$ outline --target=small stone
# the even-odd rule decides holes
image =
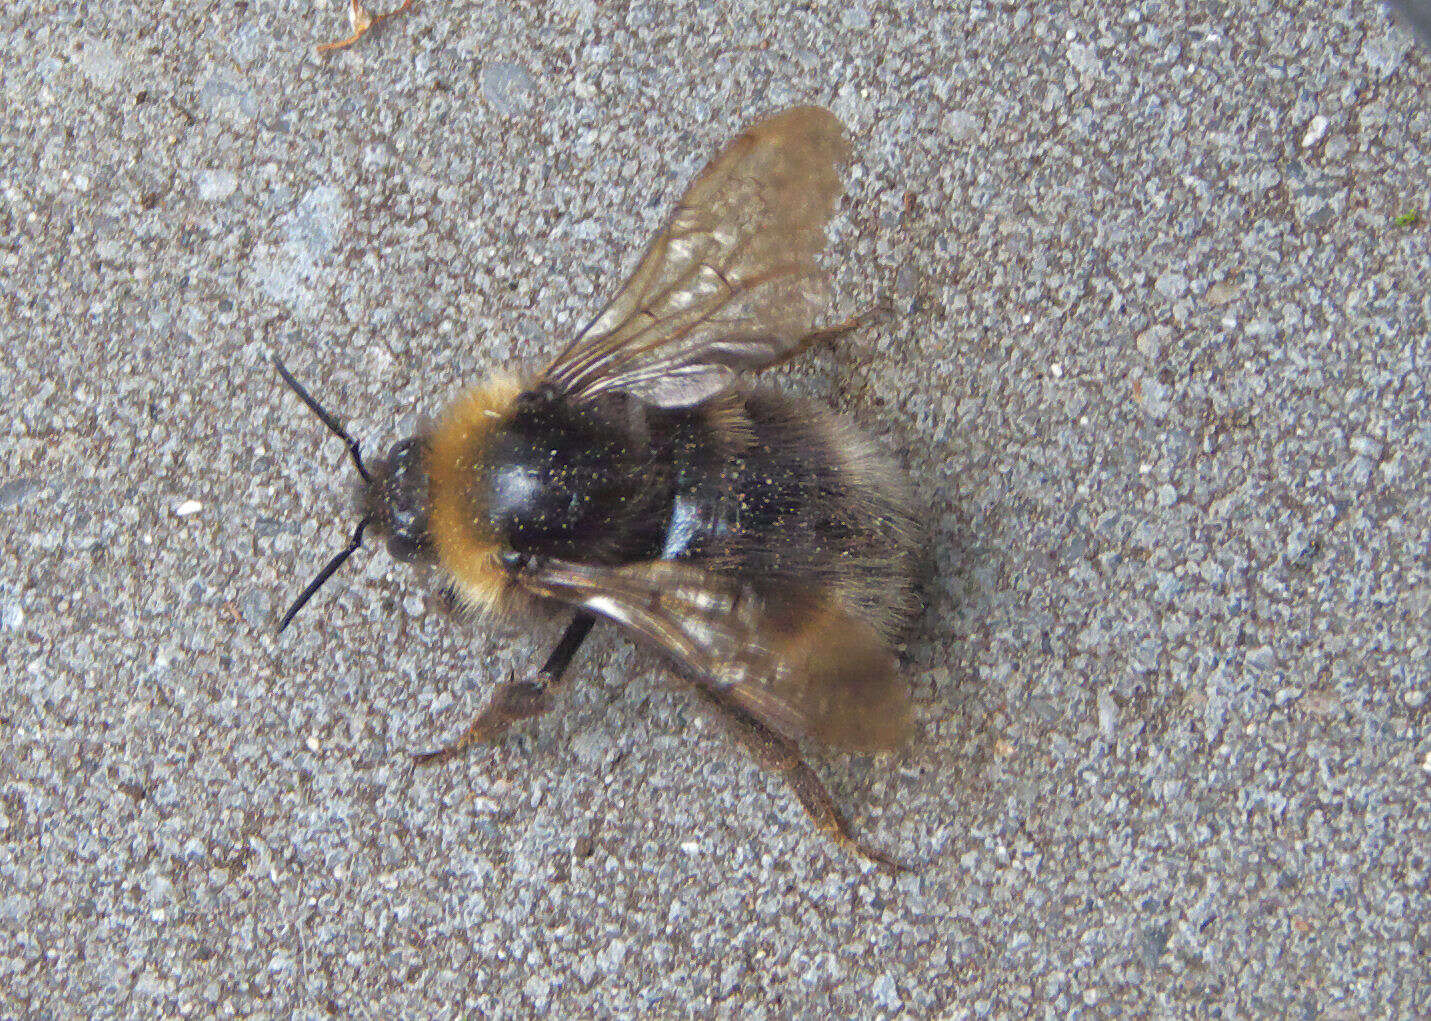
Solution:
[[[1119,713],[1116,703],[1107,691],[1100,691],[1097,697],[1097,708],[1100,731],[1107,736],[1113,735],[1117,728]]]
[[[1406,32],[1394,31],[1380,35],[1369,35],[1360,55],[1364,63],[1380,78],[1387,78],[1397,69],[1404,59],[1411,46],[1411,38]]]
[[[1426,704],[1427,698],[1426,692],[1418,689],[1411,689],[1404,692],[1401,697],[1403,702],[1408,708],[1417,709]]]
[[[905,298],[913,297],[918,287],[919,281],[918,269],[911,263],[905,263],[900,268],[896,276],[895,288],[900,297]]]
[[[1321,178],[1298,183],[1295,175],[1291,175],[1291,191],[1293,202],[1293,210],[1302,226],[1308,228],[1320,228],[1330,223],[1336,213],[1335,201],[1337,190],[1336,186]]]
[[[854,30],[861,30],[868,29],[871,24],[871,17],[868,10],[863,5],[853,5],[846,8],[842,16],[844,27]]]
[[[1156,491],[1156,496],[1159,507],[1172,507],[1177,501],[1177,493],[1175,488],[1171,484],[1165,483],[1159,486]]]
[[[1311,119],[1301,141],[1301,147],[1305,149],[1313,147],[1321,141],[1326,135],[1330,122],[1326,116],[1319,114]]]
[[[1165,272],[1158,277],[1154,285],[1155,289],[1166,298],[1173,300],[1181,297],[1187,292],[1189,285],[1188,277],[1171,270]]]
[[[217,202],[229,198],[237,189],[237,176],[230,171],[206,169],[199,172],[196,176],[196,185],[200,199],[209,202]]]
[[[1165,326],[1153,326],[1141,332],[1136,339],[1136,345],[1141,353],[1150,361],[1154,361],[1160,358],[1163,346],[1171,339],[1171,330]]]
[[[535,974],[528,977],[523,986],[524,993],[534,1006],[540,1010],[545,1008],[550,998],[551,990],[551,982],[545,975]]]
[[[943,130],[949,141],[958,143],[968,141],[976,137],[980,131],[980,123],[977,117],[966,111],[952,111],[943,117]]]
[[[1143,937],[1141,952],[1143,963],[1146,967],[1153,967],[1164,953],[1170,938],[1171,930],[1169,925],[1153,926],[1146,930]]]
[[[115,266],[123,265],[126,261],[127,255],[127,250],[122,242],[114,238],[107,238],[96,243],[94,251],[96,258],[106,265]]]
[[[1268,672],[1276,665],[1276,659],[1273,650],[1267,646],[1259,646],[1248,651],[1245,656],[1245,662],[1248,668],[1256,672]]]
[[[1167,415],[1171,407],[1168,387],[1152,380],[1146,380],[1141,383],[1141,403],[1146,413],[1155,420],[1161,420]]]
[[[217,71],[200,85],[198,93],[200,109],[208,115],[227,121],[236,126],[246,125],[256,117],[259,105],[257,95],[245,81]]]
[[[613,747],[612,739],[606,731],[598,728],[592,728],[577,734],[570,742],[569,746],[572,752],[583,765],[589,768],[598,767],[606,761]]]
[[[350,215],[345,205],[345,193],[333,185],[320,185],[309,190],[291,213],[284,218],[282,225],[288,246],[298,257],[316,261],[329,254],[336,248],[349,219]]]
[[[1379,459],[1385,449],[1384,444],[1372,437],[1362,435],[1353,438],[1350,442],[1351,449],[1360,456],[1373,460]]]
[[[625,959],[628,949],[626,941],[622,939],[614,939],[608,946],[604,956],[612,968],[619,967]]]
[[[1208,306],[1218,307],[1228,303],[1237,296],[1239,290],[1233,283],[1222,281],[1210,286],[1203,296],[1203,300]]]
[[[182,502],[174,508],[175,515],[181,517],[187,517],[199,513],[203,508],[203,504],[197,500],[190,499]]]
[[[0,484],[0,510],[20,505],[40,490],[43,485],[39,479],[33,478],[21,478]]]
[[[902,1006],[902,1001],[898,993],[896,984],[891,974],[887,972],[875,981],[871,991],[875,999],[887,1010],[896,1011]]]
[[[152,877],[148,885],[147,894],[150,901],[157,904],[162,904],[172,900],[175,893],[173,884],[168,878],[161,875]]]
[[[275,300],[289,306],[302,316],[314,313],[317,300],[314,282],[321,273],[321,262],[337,248],[344,234],[351,215],[345,204],[346,193],[332,185],[321,185],[309,190],[291,212],[282,217],[279,224],[285,239],[282,246],[260,245],[255,248],[252,257],[258,286]]]
[[[1066,56],[1069,62],[1080,76],[1095,75],[1102,72],[1102,65],[1097,56],[1096,50],[1092,46],[1078,43],[1071,43],[1068,48]]]
[[[96,87],[107,90],[115,88],[123,78],[126,70],[126,64],[117,50],[107,42],[99,41],[87,41],[78,55],[78,64],[85,77]]]
[[[509,116],[521,113],[531,106],[534,98],[533,82],[527,71],[519,65],[507,62],[499,62],[485,66],[480,73],[481,90],[484,98],[498,113]]]
[[[257,627],[264,625],[269,621],[271,606],[269,596],[265,592],[255,589],[250,589],[239,601],[240,611],[244,619],[250,626]]]

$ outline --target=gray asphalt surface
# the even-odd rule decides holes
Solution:
[[[1431,637],[1431,342],[1431,53],[1373,3],[869,4],[418,3],[350,51],[320,59],[313,45],[345,33],[342,3],[9,3],[0,10],[0,326],[8,413],[0,448],[0,1016],[672,1014],[676,1016],[1428,1016]],[[471,622],[445,610],[433,582],[366,551],[276,640],[272,621],[350,531],[352,468],[265,362],[276,351],[378,449],[498,365],[541,361],[608,296],[697,168],[748,121],[793,102],[825,102],[851,125],[859,152],[833,246],[840,316],[892,294],[898,315],[792,368],[788,385],[829,400],[879,435],[908,469],[931,520],[935,577],[907,656],[919,733],[897,756],[815,759],[861,832],[918,865],[898,879],[867,869],[822,841],[777,779],[758,771],[650,655],[599,628],[557,713],[456,765],[414,773],[407,755],[456,735],[498,681],[538,664],[559,631]]]

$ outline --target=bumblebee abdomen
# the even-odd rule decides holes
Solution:
[[[740,444],[723,444],[731,452],[678,487],[666,541],[667,555],[761,582],[777,581],[813,591],[832,591],[855,613],[876,628],[886,640],[896,640],[913,613],[919,527],[906,487],[895,466],[853,424],[815,403],[760,388],[744,399]]]

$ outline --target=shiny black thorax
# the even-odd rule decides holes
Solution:
[[[481,462],[470,475],[468,505],[481,515],[501,546],[518,555],[606,563],[648,559],[657,553],[669,517],[673,483],[671,438],[662,424],[654,430],[646,412],[625,399],[576,405],[546,387],[522,393],[511,415],[490,437]]]

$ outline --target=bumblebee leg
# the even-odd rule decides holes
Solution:
[[[887,853],[866,843],[854,835],[845,816],[835,804],[825,785],[802,757],[796,744],[780,735],[716,693],[702,689],[702,694],[717,708],[736,736],[764,768],[781,773],[804,809],[820,831],[840,845],[892,873],[907,871],[907,867]]]
[[[594,623],[594,616],[580,611],[572,619],[559,642],[533,680],[509,681],[497,690],[488,704],[463,734],[453,744],[431,751],[413,755],[417,765],[432,765],[447,761],[469,749],[472,745],[492,741],[503,733],[511,724],[543,713],[550,707],[550,693],[560,682],[566,670]]]
[[[816,346],[827,343],[856,330],[888,311],[890,307],[887,300],[882,299],[869,308],[838,323],[815,330],[807,334],[786,352],[768,364],[763,368],[772,368],[797,358]]]

